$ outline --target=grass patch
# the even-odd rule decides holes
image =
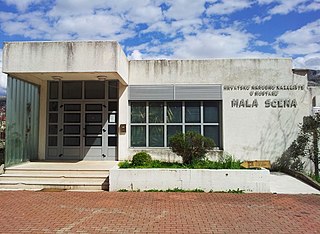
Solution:
[[[230,193],[239,194],[243,194],[244,192],[245,191],[238,188],[236,190],[232,189],[230,189],[227,191],[216,191],[210,190],[209,193]]]
[[[242,167],[240,166],[241,162],[240,160],[236,160],[231,157],[229,157],[219,161],[203,160],[199,161],[195,161],[190,164],[186,164],[174,162],[174,163],[160,161],[158,160],[152,160],[149,162],[141,166],[137,166],[132,163],[133,162],[128,161],[124,161],[119,163],[119,167],[123,169],[128,168],[160,168],[191,169],[241,169]]]
[[[142,192],[182,192],[180,193],[189,192],[204,192],[204,190],[200,189],[196,188],[198,189],[186,190],[178,188],[172,188],[174,189],[161,190],[155,189],[145,190]],[[135,190],[133,191],[125,189],[121,189],[117,191],[120,192],[140,192],[140,190]]]

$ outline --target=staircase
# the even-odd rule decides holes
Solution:
[[[4,174],[0,175],[0,190],[73,190],[100,191],[109,189],[108,179],[109,173],[109,169],[116,165],[118,162],[110,161],[81,161],[79,162],[29,162],[6,168]]]

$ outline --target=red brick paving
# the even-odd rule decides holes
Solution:
[[[0,196],[0,233],[7,233],[320,233],[320,196],[314,195],[287,195],[265,194],[233,194],[211,193],[157,193],[135,192],[52,192],[9,191],[1,191]]]

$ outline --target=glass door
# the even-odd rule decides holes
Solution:
[[[83,124],[82,111],[82,103],[74,103],[66,102],[61,105],[60,108],[63,109],[62,122],[62,127],[59,131],[61,132],[62,140],[62,151],[60,157],[67,160],[81,160],[83,142],[82,141],[82,128]]]
[[[105,124],[106,126],[106,105],[103,103],[98,103],[84,103],[85,109],[83,117],[84,124],[83,129],[83,140],[84,150],[83,154],[82,159],[87,160],[106,160],[107,156],[103,149],[105,148],[104,140],[106,133]]]
[[[47,127],[48,131],[47,140],[47,149],[46,160],[116,160],[117,154],[118,109],[118,81],[50,81],[48,89],[48,106]]]

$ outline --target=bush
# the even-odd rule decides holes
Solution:
[[[213,141],[209,138],[207,138],[198,133],[189,131],[191,132],[183,133],[179,133],[170,138],[170,143],[169,145],[172,151],[178,155],[182,157],[183,163],[187,164],[191,164],[193,161],[202,160],[205,158],[205,154],[210,150],[212,150],[215,145]]]
[[[140,153],[136,153],[133,157],[132,161],[132,165],[137,166],[141,166],[149,164],[152,160],[151,156],[148,153],[144,152],[138,152]]]

